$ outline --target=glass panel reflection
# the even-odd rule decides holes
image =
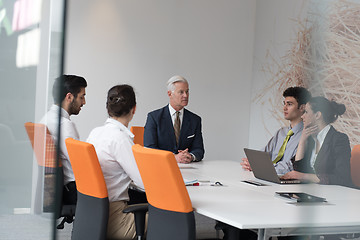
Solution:
[[[56,147],[45,127],[37,124],[52,103],[52,97],[51,90],[54,79],[61,74],[63,21],[64,11],[63,1],[21,0],[0,0],[0,73],[1,77],[0,100],[0,148],[2,165],[0,169],[0,239],[54,239],[55,182],[56,172]]]

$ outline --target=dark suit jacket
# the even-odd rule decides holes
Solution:
[[[170,151],[174,153],[178,153],[178,150],[183,150],[188,148],[189,152],[195,155],[197,161],[202,161],[204,154],[204,148],[201,127],[201,118],[197,115],[185,109],[184,110],[184,114],[182,122],[180,135],[179,140],[179,147],[176,143],[174,129],[172,121],[170,114],[168,104],[167,106],[149,113],[147,119],[145,126],[144,135],[144,146],[159,149],[166,150]]]
[[[352,183],[350,169],[350,164],[351,150],[349,140],[347,135],[343,133],[336,131],[331,125],[330,129],[325,138],[321,148],[316,158],[314,166],[315,172],[312,170],[310,163],[311,152],[315,146],[314,140],[310,137],[309,137],[306,148],[307,149],[303,159],[294,162],[294,169],[301,172],[310,173],[315,173],[320,180],[320,184],[331,184],[347,186],[352,187]]]

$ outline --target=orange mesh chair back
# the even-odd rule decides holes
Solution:
[[[54,181],[55,183],[56,165],[56,146],[52,136],[49,131],[46,125],[38,123],[27,122],[24,125],[33,149],[34,153],[36,157],[39,168],[39,172],[45,171],[45,177],[44,180],[41,173],[38,174],[38,182],[44,182],[44,204],[43,208],[45,212],[50,212],[54,211],[53,207],[55,203],[54,194],[56,193],[51,189],[55,188]],[[58,229],[64,229],[64,222],[71,223],[75,214],[75,205],[67,205],[61,204],[60,208],[55,209],[55,213],[56,218],[64,217],[60,224],[58,225]],[[63,176],[62,165],[60,160],[58,166],[60,177],[60,181],[58,187],[60,191],[59,197],[62,199]],[[47,200],[45,202],[45,196],[47,196]],[[35,195],[38,197],[39,192]],[[40,189],[35,190],[40,192]]]
[[[351,155],[350,163],[351,165],[351,176],[353,183],[356,187],[360,188],[360,145],[355,145],[352,150]]]
[[[52,169],[56,168],[56,147],[53,139],[45,124],[27,122],[24,125],[29,138],[37,160],[39,166],[45,167],[47,173]],[[61,166],[61,161],[58,165]]]
[[[35,198],[36,203],[42,203],[42,211],[47,212],[53,212],[55,204],[55,194],[56,170],[56,146],[54,141],[46,125],[38,123],[26,122],[24,125],[37,161],[38,167],[37,184]],[[62,205],[59,209],[55,209],[56,217],[58,218],[62,216],[69,216],[69,218],[72,218],[74,214],[69,211],[62,211]],[[59,173],[61,174],[60,178],[63,179],[61,165],[59,162]],[[62,198],[62,188],[59,197]],[[63,185],[61,181],[61,183],[59,183],[59,187]],[[71,210],[75,209],[74,205]]]
[[[183,179],[173,153],[168,151],[146,148],[137,144],[132,147],[134,155],[145,189],[149,205],[149,211],[147,235],[147,240],[158,239],[170,239],[174,240],[179,239],[195,239],[195,220],[192,205]]]
[[[76,221],[75,219],[72,240],[80,239],[106,239],[107,223],[108,223],[109,205],[108,194],[106,185],[99,161],[94,147],[92,144],[69,138],[68,137],[65,141],[72,168],[74,173],[77,190]]]
[[[130,129],[130,130],[134,135],[134,143],[137,144],[141,145],[141,146],[145,145],[143,144],[144,132],[144,127],[138,126],[132,126]]]

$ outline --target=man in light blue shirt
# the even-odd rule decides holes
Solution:
[[[283,108],[284,118],[290,122],[290,126],[280,128],[270,140],[266,146],[262,150],[270,153],[273,162],[276,170],[279,175],[283,175],[288,172],[293,170],[291,159],[296,155],[297,148],[301,135],[303,129],[303,125],[301,117],[304,112],[306,102],[310,99],[311,95],[309,91],[302,87],[290,87],[285,90],[283,94],[284,100],[283,104],[284,104]],[[291,135],[286,144],[285,152],[279,154],[280,150],[289,131],[292,130]],[[242,167],[246,170],[251,171],[251,168],[247,159],[248,158],[243,158],[241,163]]]

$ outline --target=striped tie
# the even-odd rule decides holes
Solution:
[[[176,111],[176,118],[174,124],[174,129],[176,141],[177,146],[178,145],[180,133],[180,118],[179,116],[180,112],[178,111]]]
[[[284,154],[286,147],[287,144],[289,139],[294,133],[291,128],[288,132],[286,137],[279,151],[278,155],[274,161],[273,159],[273,163],[275,164],[281,160]]]

